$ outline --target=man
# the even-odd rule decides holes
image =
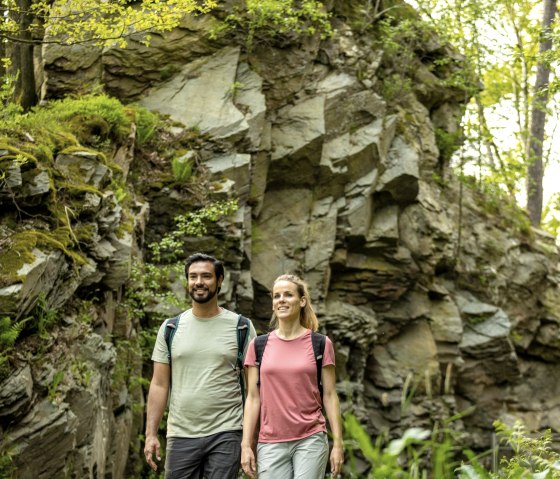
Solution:
[[[153,455],[160,461],[160,445],[157,434],[170,392],[167,425],[167,442],[165,468],[165,479],[198,479],[203,476],[207,479],[236,479],[240,461],[240,446],[242,435],[242,399],[238,376],[241,372],[236,369],[238,347],[237,340],[238,315],[218,306],[218,293],[224,279],[224,268],[222,263],[210,255],[196,253],[187,258],[185,266],[189,294],[192,299],[192,308],[181,314],[171,345],[171,366],[168,357],[168,349],[165,337],[166,322],[160,328],[153,352],[154,370],[148,396],[145,447],[144,451],[148,464],[154,470],[158,470]],[[251,339],[257,335],[251,323],[243,355]]]

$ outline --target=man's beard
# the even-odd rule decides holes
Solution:
[[[196,289],[202,289],[194,287],[189,290],[189,295],[193,301],[197,303],[202,304],[209,302],[217,293],[218,289],[217,286],[215,290],[208,289],[206,294],[202,296],[198,296],[193,293]]]

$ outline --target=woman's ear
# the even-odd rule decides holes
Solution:
[[[304,308],[307,303],[306,297],[301,297],[300,300],[300,307],[303,308]]]

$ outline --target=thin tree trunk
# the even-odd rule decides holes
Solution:
[[[7,57],[7,53],[6,44],[4,41],[0,40],[0,59],[6,58]],[[6,75],[7,71],[4,65],[4,63],[0,61],[0,79]]]
[[[31,0],[18,0],[18,5],[21,10],[19,16],[20,36],[23,41],[17,48],[18,54],[19,79],[18,84],[19,90],[17,94],[19,101],[24,110],[28,110],[37,103],[36,86],[34,68],[34,46],[31,42],[32,36],[30,29],[31,23],[33,18],[30,12],[31,4]]]
[[[543,57],[545,53],[552,49],[552,40],[550,34],[550,28],[556,13],[556,0],[545,0],[542,24],[542,37],[539,47],[539,61],[537,65],[537,69],[531,113],[531,120],[529,142],[527,154],[528,161],[527,188],[527,208],[532,225],[538,226],[541,222],[543,203],[543,146],[546,117],[546,107],[549,95],[548,87],[549,83],[550,69],[548,63]]]

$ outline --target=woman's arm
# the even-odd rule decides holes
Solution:
[[[257,383],[258,379],[258,367],[250,366],[246,368],[248,372],[247,377],[247,381],[248,391],[244,409],[243,430],[243,436],[241,446],[241,464],[244,472],[251,478],[256,478],[256,461],[253,448],[253,444],[260,413],[260,396]]]
[[[338,396],[336,390],[336,383],[335,368],[332,364],[322,368],[323,398],[323,403],[329,423],[333,440],[333,446],[330,457],[331,472],[334,478],[341,473],[342,467],[344,460],[344,454],[342,434],[342,422],[340,412],[340,408]]]

